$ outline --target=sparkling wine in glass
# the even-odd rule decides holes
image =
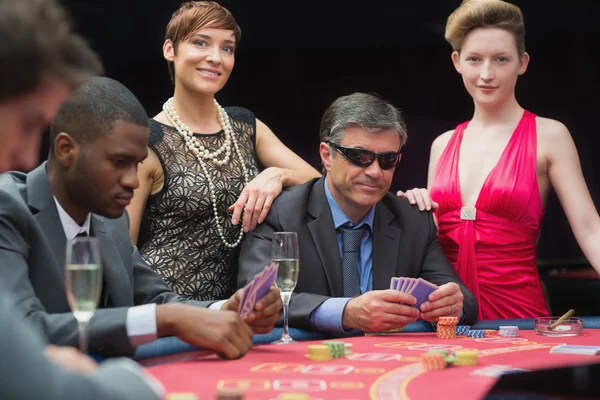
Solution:
[[[288,322],[289,306],[290,299],[298,280],[299,270],[299,252],[297,234],[296,232],[274,232],[272,239],[272,250],[271,261],[278,264],[278,271],[276,281],[283,304],[284,320],[283,334],[281,338],[272,344],[286,344],[295,342],[289,334]]]
[[[100,296],[102,287],[102,274],[100,248],[100,243],[99,239],[92,237],[77,237],[67,243],[65,275],[66,275],[66,286],[67,298],[71,309],[78,322],[79,332],[79,345],[80,349],[83,353],[87,353],[87,333],[89,321],[95,313]]]

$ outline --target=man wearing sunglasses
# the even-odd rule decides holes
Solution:
[[[333,332],[342,332],[356,329],[366,332],[375,332],[402,327],[419,319],[435,322],[442,316],[457,316],[467,325],[476,321],[477,304],[473,296],[462,284],[440,248],[432,215],[411,206],[407,199],[388,193],[396,166],[400,160],[400,151],[406,140],[406,129],[400,110],[378,97],[360,92],[337,99],[323,115],[320,132],[320,155],[326,176],[284,191],[275,201],[266,220],[247,236],[242,246],[239,262],[238,285],[243,286],[266,265],[270,258],[272,232],[293,231],[298,233],[300,256],[299,279],[290,303],[289,326]],[[417,301],[412,295],[389,289],[391,277],[422,278],[439,286],[419,309],[413,306]]]

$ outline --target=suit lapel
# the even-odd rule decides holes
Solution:
[[[37,223],[42,230],[54,257],[57,267],[61,270],[61,274],[64,276],[66,245],[66,238],[58,213],[46,172],[46,162],[45,162],[27,175],[27,202]]]
[[[373,290],[379,290],[388,289],[390,285],[390,278],[396,275],[398,260],[398,250],[401,233],[401,229],[389,225],[395,217],[393,213],[380,201],[376,207],[374,222],[373,245]]]
[[[341,262],[339,251],[333,220],[326,197],[324,189],[324,179],[321,179],[315,183],[308,201],[307,211],[313,220],[307,223],[308,228],[314,243],[322,265],[325,271],[332,297],[343,297],[343,292]]]
[[[101,241],[101,254],[105,288],[103,291],[103,297],[101,301],[103,307],[107,307],[109,298],[112,306],[116,307],[123,306],[128,306],[132,304],[133,295],[127,270],[123,264],[118,251],[102,220],[97,216],[92,213],[91,222],[91,233]]]

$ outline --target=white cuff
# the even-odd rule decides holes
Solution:
[[[134,347],[157,340],[156,304],[152,303],[133,307],[130,307],[127,312],[126,329],[131,345]]]
[[[219,300],[221,301],[217,301],[211,304],[208,308],[212,310],[221,310],[222,306],[229,300]]]

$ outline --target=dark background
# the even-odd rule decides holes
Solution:
[[[229,83],[216,97],[225,106],[239,105],[250,109],[278,135],[284,143],[319,169],[318,128],[323,111],[337,97],[357,91],[374,92],[403,109],[408,127],[409,141],[395,176],[393,190],[425,186],[430,146],[436,136],[472,116],[472,102],[450,61],[451,48],[443,38],[446,17],[460,4],[460,0],[376,0],[364,1],[222,0],[221,4],[232,12],[242,29],[242,40],[236,54],[236,65]],[[559,120],[570,129],[580,154],[584,174],[595,203],[599,205],[599,176],[595,174],[600,162],[594,155],[599,147],[597,116],[598,112],[600,29],[597,21],[600,5],[593,0],[522,0],[513,2],[522,8],[526,23],[526,47],[531,56],[530,68],[517,85],[517,97],[523,107],[539,115]],[[77,1],[64,2],[72,15],[76,29],[86,37],[102,58],[108,75],[122,82],[137,95],[151,116],[159,112],[163,102],[173,93],[162,52],[165,27],[172,13],[181,2],[177,0],[121,1]],[[562,267],[579,261],[583,258],[556,197],[552,193],[540,237],[539,254],[540,261],[559,260]]]

